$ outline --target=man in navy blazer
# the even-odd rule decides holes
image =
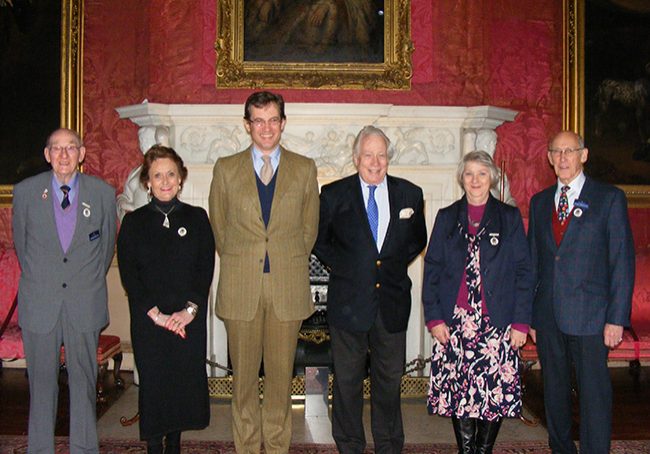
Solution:
[[[115,189],[97,178],[79,173],[77,169],[85,155],[85,149],[77,133],[68,129],[58,129],[49,136],[43,153],[53,169],[22,181],[14,187],[13,212],[13,234],[15,247],[22,271],[18,296],[18,310],[29,375],[30,391],[30,406],[28,436],[28,453],[54,453],[54,434],[57,406],[60,347],[64,343],[70,395],[70,453],[98,453],[98,442],[96,429],[95,394],[97,371],[96,354],[100,330],[108,324],[106,275],[113,256],[116,230]]]
[[[558,183],[537,194],[531,200],[528,238],[537,282],[536,295],[533,306],[533,328],[530,332],[537,345],[543,374],[545,407],[550,447],[554,453],[577,453],[571,434],[571,366],[575,367],[580,403],[580,452],[588,454],[607,454],[610,448],[612,401],[611,381],[607,367],[608,349],[616,348],[621,343],[624,326],[629,325],[634,278],[634,246],[627,211],[626,195],[616,187],[594,181],[583,173],[583,167],[589,155],[580,136],[570,131],[562,131],[549,143],[548,158],[558,178]]]
[[[334,365],[334,381],[332,411],[332,433],[340,453],[362,453],[366,444],[362,422],[363,390],[368,349],[370,353],[371,401],[371,424],[376,453],[400,453],[404,442],[400,403],[400,385],[405,363],[406,333],[411,304],[411,282],[407,273],[408,265],[426,246],[426,228],[424,219],[422,190],[408,181],[387,175],[388,162],[392,154],[389,140],[381,130],[367,125],[359,133],[353,146],[353,160],[359,173],[322,187],[319,232],[314,252],[330,269],[327,312]]]

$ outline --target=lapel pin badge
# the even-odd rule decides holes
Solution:
[[[578,199],[576,199],[574,203],[574,206],[583,210],[587,210],[589,208],[589,204],[585,201]]]
[[[582,216],[583,214],[583,210],[581,208],[577,207],[573,209],[573,215],[578,218]]]
[[[490,244],[493,246],[497,246],[499,243],[499,233],[489,233],[490,239]]]
[[[82,201],[82,205],[84,208],[82,212],[83,216],[87,218],[89,218],[91,214],[90,207],[89,203],[83,202]]]
[[[41,197],[42,197],[43,200],[46,200],[48,197],[48,190],[46,187],[43,192]]]
[[[184,227],[180,227],[177,232],[180,237],[182,237],[186,236],[187,232],[187,229]]]

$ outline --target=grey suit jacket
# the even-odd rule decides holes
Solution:
[[[113,257],[116,229],[115,191],[110,185],[95,177],[79,174],[77,221],[74,235],[68,251],[64,254],[59,240],[53,208],[52,172],[45,172],[20,182],[14,188],[13,211],[13,235],[16,252],[22,269],[18,297],[19,325],[24,329],[39,333],[49,332],[54,326],[63,308],[77,330],[84,332],[98,330],[108,324],[106,274]]]

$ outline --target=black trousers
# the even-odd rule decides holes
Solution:
[[[358,454],[363,452],[366,445],[362,419],[363,411],[363,381],[366,376],[367,355],[370,354],[371,406],[371,426],[375,449],[377,454],[400,453],[404,444],[404,436],[401,411],[400,386],[405,364],[406,331],[395,333],[387,333],[379,314],[369,332],[354,332],[330,326],[334,371],[332,414],[332,433],[340,454]]]
[[[575,368],[579,397],[580,421],[580,452],[586,454],[608,454],[610,450],[612,410],[612,393],[611,380],[607,365],[608,348],[605,346],[602,334],[590,336],[576,336],[564,334],[554,325],[551,329],[537,330],[537,348],[541,363],[544,386],[544,399],[550,446],[554,454],[573,454],[577,451],[571,435],[572,414],[571,399],[571,371]]]

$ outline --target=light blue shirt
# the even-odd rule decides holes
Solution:
[[[263,153],[260,151],[253,144],[252,151],[254,169],[258,177],[260,177],[261,170],[264,163],[263,158],[262,160]],[[281,152],[279,145],[270,155],[271,159],[271,165],[273,169],[274,175],[279,165]]]
[[[75,200],[78,189],[78,174],[76,171],[71,181],[67,184],[70,188],[68,195],[69,200],[71,203]],[[52,187],[56,196],[60,204],[64,197],[63,191],[59,188],[64,184],[58,181],[54,173],[52,175]]]
[[[387,182],[386,177],[384,177],[383,181],[378,184],[374,194],[378,209],[378,215],[377,248],[380,252],[385,239],[390,219],[390,209]],[[369,194],[368,184],[359,176],[362,191],[364,206],[367,209]]]
[[[567,191],[568,207],[567,211],[570,213],[572,210],[576,199],[578,199],[584,185],[586,178],[583,172],[579,172],[581,173],[575,178],[567,185],[571,188]],[[557,185],[555,196],[555,207],[557,208],[559,201],[561,189],[564,185],[558,178]]]

